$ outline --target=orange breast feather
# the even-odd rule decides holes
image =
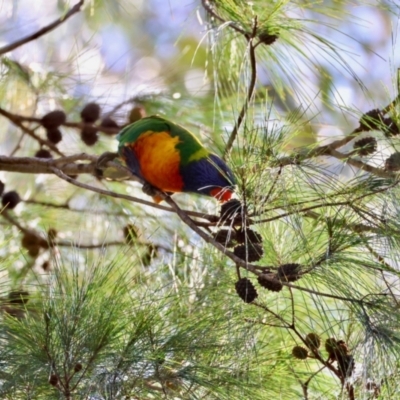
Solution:
[[[143,133],[133,144],[133,149],[138,160],[143,178],[153,186],[164,191],[174,192],[178,192],[182,191],[183,185],[183,181],[179,171],[180,157],[179,151],[175,147],[179,141],[179,137],[171,137],[168,132],[156,132],[151,131]]]

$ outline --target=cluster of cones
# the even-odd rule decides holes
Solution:
[[[337,363],[337,369],[342,379],[351,376],[354,370],[354,359],[346,342],[342,340],[337,340],[334,338],[328,338],[325,342],[325,350],[328,354],[328,363]],[[292,350],[292,354],[296,359],[304,360],[310,357],[314,359],[313,354],[320,354],[321,338],[315,333],[309,333],[305,338],[305,343],[307,347],[299,346],[295,346]]]
[[[214,233],[214,238],[217,242],[222,244],[227,248],[233,248],[233,253],[239,258],[249,263],[257,262],[261,259],[264,253],[262,245],[262,236],[257,232],[250,228],[251,221],[248,217],[246,207],[243,206],[239,200],[235,199],[225,203],[221,207],[220,220],[225,224],[229,221],[229,227],[220,229]],[[293,282],[300,278],[301,265],[294,263],[278,265],[275,274],[270,271],[262,273],[258,276],[258,282],[260,286],[271,291],[278,292],[284,287],[283,282]],[[257,290],[249,278],[240,278],[235,285],[236,291],[240,298],[247,303],[252,303],[258,296]]]

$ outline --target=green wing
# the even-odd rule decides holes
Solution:
[[[202,145],[200,141],[190,132],[182,127],[159,116],[151,116],[142,119],[126,127],[118,134],[117,138],[119,141],[119,150],[127,143],[134,143],[143,133],[151,131],[154,132],[169,132],[172,137],[178,136],[180,140],[176,147],[181,156],[181,164],[185,165],[192,161],[207,157],[209,153]]]
[[[130,125],[126,127],[117,135],[117,139],[120,143],[120,147],[128,143],[133,143],[139,138],[142,133],[150,131],[158,132],[169,131],[170,129],[167,120],[156,116],[152,116],[143,118]]]

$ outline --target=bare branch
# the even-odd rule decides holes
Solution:
[[[78,163],[68,162],[68,157],[56,159],[47,159],[32,157],[14,157],[0,156],[0,170],[4,171],[34,174],[53,174],[52,167],[61,164],[60,168],[68,175],[90,174],[95,174],[95,162],[87,163]],[[97,160],[97,156],[91,156],[93,161]]]
[[[288,165],[296,165],[305,160],[321,156],[330,156],[343,161],[348,164],[358,168],[362,170],[383,178],[395,178],[397,174],[378,168],[372,166],[363,162],[350,157],[348,154],[345,154],[335,150],[337,142],[342,142],[338,141],[331,143],[333,144],[318,147],[304,154],[296,154],[292,156],[282,158],[277,161],[280,167]]]
[[[187,212],[183,210],[167,195],[160,191],[156,193],[172,207],[170,208],[131,196],[116,193],[88,185],[80,182],[68,176],[59,168],[51,166],[51,170],[60,178],[76,186],[112,197],[124,199],[170,212],[175,212],[186,225],[187,225],[207,242],[211,244],[224,254],[234,261],[235,263],[259,276],[259,266],[255,266],[250,264],[238,257],[232,252],[228,250],[221,244],[217,242],[210,236],[201,230],[197,225],[195,221],[189,217],[193,216],[207,219],[209,216],[193,212]]]
[[[59,150],[55,144],[45,139],[43,139],[39,136],[31,129],[30,129],[23,125],[19,118],[16,117],[11,113],[1,108],[0,109],[0,115],[2,115],[9,119],[13,124],[19,127],[22,131],[26,133],[42,145],[45,145],[58,154],[62,156],[63,156],[63,153]]]
[[[63,170],[59,167],[51,166],[50,168],[56,176],[72,184],[81,188],[102,194],[108,196],[122,199],[148,206],[162,210],[170,212],[174,212],[175,210],[169,207],[164,206],[132,196],[120,194],[110,191],[102,189],[82,183],[76,180],[65,174]],[[185,211],[187,215],[212,221],[216,220],[216,216],[201,213],[192,211]],[[162,192],[158,192],[163,199],[166,195]],[[114,163],[110,163],[111,165],[116,164]],[[140,181],[138,178],[136,180]]]
[[[117,134],[124,126],[117,128],[113,128],[105,127],[101,125],[91,124],[93,123],[77,122],[70,122],[67,121],[61,124],[61,126],[83,130],[82,129],[94,128],[99,131],[110,135]],[[37,117],[26,116],[8,112],[7,110],[7,117],[11,118],[15,121],[23,122],[22,121],[28,122],[32,122],[40,124],[42,123],[42,119]]]
[[[1,48],[0,49],[0,55],[4,54],[13,50],[44,35],[56,28],[76,13],[80,11],[81,8],[84,3],[84,0],[80,0],[77,4],[72,7],[65,15],[59,18],[53,22],[34,33]]]

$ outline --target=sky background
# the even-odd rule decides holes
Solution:
[[[103,116],[117,105],[134,97],[140,98],[151,93],[157,101],[148,108],[148,113],[160,113],[196,126],[205,125],[203,132],[218,129],[217,134],[207,138],[221,148],[220,137],[225,140],[235,120],[234,113],[241,108],[242,95],[238,95],[236,101],[229,100],[232,111],[224,116],[222,123],[216,126],[215,89],[210,68],[212,59],[209,45],[211,41],[205,15],[199,1],[173,0],[138,0],[98,1],[90,0],[85,3],[84,11],[75,15],[52,32],[6,55],[27,70],[37,91],[33,94],[24,84],[5,86],[2,91],[2,99],[12,111],[27,115],[42,115],[49,111],[60,107],[66,110],[71,120],[79,120],[79,112],[85,102],[95,101],[102,105]],[[287,58],[279,65],[259,56],[257,89],[271,91],[271,83],[274,76],[282,76],[289,71],[290,85],[296,86],[294,98],[287,99],[293,109],[300,108],[312,122],[314,131],[320,140],[330,140],[353,130],[361,114],[373,108],[382,107],[389,103],[396,92],[395,72],[400,63],[398,13],[350,2],[327,18],[313,10],[302,10],[292,7],[286,14],[291,18],[317,20],[326,24],[310,22],[306,25],[311,31],[336,43],[342,57],[328,56],[319,44],[313,45],[299,37],[297,53],[278,39],[271,49]],[[57,18],[77,1],[45,0],[0,0],[0,43],[6,44],[35,31]],[[119,108],[114,116],[120,124],[126,123],[131,103]],[[328,84],[331,89],[328,99],[332,107],[326,107],[320,92]],[[109,139],[101,137],[100,145],[108,149],[112,144]],[[71,152],[81,145],[71,136]],[[228,61],[220,68],[222,72],[229,72],[230,66]],[[9,149],[15,145],[12,138],[10,143],[2,143]],[[224,34],[222,29],[214,34]]]

